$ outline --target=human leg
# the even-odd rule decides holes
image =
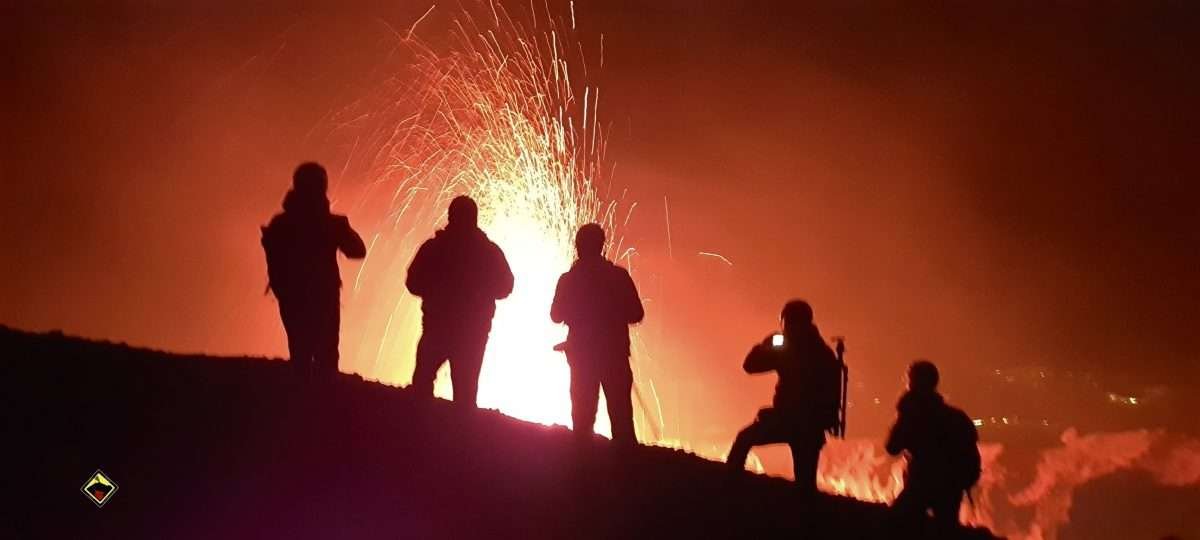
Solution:
[[[291,302],[280,301],[280,314],[287,338],[291,367],[295,373],[306,375],[310,371],[314,348],[312,330],[307,322],[306,311],[303,307]]]
[[[338,372],[340,321],[340,301],[336,290],[330,297],[326,299],[319,312],[313,314],[320,319],[316,322],[319,326],[315,336],[314,351],[314,367],[317,377],[328,379],[334,378]]]
[[[923,530],[929,506],[928,491],[919,483],[915,483],[906,478],[905,486],[891,505],[893,526],[903,534],[914,535]]]
[[[614,442],[629,444],[636,444],[637,440],[634,426],[632,402],[632,373],[625,358],[621,358],[619,364],[607,369],[601,381],[606,400]]]
[[[489,333],[485,331],[471,336],[465,336],[450,357],[451,376],[454,402],[459,405],[474,407],[477,403],[478,383],[484,354]]]
[[[745,462],[752,447],[762,445],[785,442],[787,439],[783,434],[777,433],[771,424],[763,421],[760,417],[737,434],[726,461],[727,465],[736,470],[744,470]]]
[[[422,396],[432,396],[434,383],[437,372],[442,363],[446,361],[447,357],[441,338],[435,333],[431,333],[426,330],[422,334],[417,346],[412,384],[413,391]]]
[[[958,489],[948,488],[942,489],[932,498],[930,506],[933,514],[934,521],[940,532],[947,533],[953,530],[959,526],[959,516],[964,492]]]
[[[579,439],[590,439],[593,432],[598,405],[600,382],[593,369],[582,362],[576,361],[570,364],[570,394],[572,405],[572,428]]]
[[[818,464],[821,450],[824,445],[823,432],[820,439],[808,438],[812,440],[794,440],[789,443],[792,455],[795,483],[799,488],[816,492],[816,484]]]

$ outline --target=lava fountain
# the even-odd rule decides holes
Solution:
[[[353,158],[365,162],[370,182],[356,195],[351,214],[375,219],[367,258],[354,278],[347,318],[358,336],[351,336],[351,369],[371,378],[404,385],[411,377],[414,349],[420,334],[419,301],[404,289],[405,270],[420,243],[444,223],[445,208],[452,197],[466,193],[478,201],[481,227],[504,251],[516,278],[512,296],[499,302],[480,380],[478,404],[518,418],[548,424],[571,425],[566,360],[551,347],[565,337],[565,329],[550,322],[548,313],[558,275],[568,269],[574,257],[573,236],[580,224],[601,222],[614,240],[607,247],[610,255],[619,252],[621,236],[614,233],[616,203],[603,201],[597,192],[604,162],[605,137],[596,117],[600,91],[571,76],[587,60],[572,28],[562,31],[549,13],[529,12],[529,29],[497,4],[465,9],[453,19],[447,45],[437,48],[416,37],[421,24],[432,15],[433,7],[410,28],[395,32],[401,50],[412,55],[411,70],[388,80],[375,95],[352,108],[370,113],[346,115],[341,126],[355,132]],[[452,394],[444,365],[435,385],[435,395],[448,399]],[[596,430],[607,434],[607,416],[601,412]]]

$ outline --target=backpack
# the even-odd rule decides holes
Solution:
[[[979,481],[982,471],[981,456],[978,447],[978,433],[972,419],[964,412],[957,408],[947,406],[945,431],[946,437],[946,470],[949,479],[955,488],[968,491]]]
[[[280,233],[274,221],[271,226],[261,227],[262,235],[261,243],[263,247],[267,265],[268,281],[266,292],[273,292],[277,298],[283,290],[286,296],[294,263],[290,247]]]

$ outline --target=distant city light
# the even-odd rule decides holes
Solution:
[[[979,418],[975,418],[977,419],[973,419],[973,422],[976,427],[981,427],[984,425],[984,421]]]
[[[1139,405],[1138,398],[1132,396],[1127,396],[1111,392],[1110,391],[1107,395],[1110,402],[1126,405]]]

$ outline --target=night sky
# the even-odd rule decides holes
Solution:
[[[1200,110],[1200,16],[1182,2],[1118,8],[854,5],[670,2],[576,2],[578,33],[593,55],[604,33],[604,66],[589,77],[602,88],[601,115],[608,123],[613,190],[641,203],[625,235],[640,250],[639,274],[663,365],[657,385],[671,388],[673,415],[709,418],[727,433],[768,401],[772,380],[741,375],[744,351],[772,329],[782,301],[797,295],[811,300],[825,335],[847,335],[854,374],[891,404],[905,364],[922,355],[942,364],[948,394],[971,403],[964,373],[1029,366],[1102,374],[1116,392],[1137,393],[1161,384],[1190,403],[1200,378],[1200,227],[1196,223]],[[273,300],[263,294],[266,276],[257,230],[275,212],[295,164],[314,158],[330,165],[335,198],[364,182],[347,163],[347,146],[326,136],[330,116],[403,67],[394,38],[427,10],[428,4],[384,2],[346,8],[248,7],[231,1],[190,8],[115,2],[5,6],[7,66],[0,241],[7,247],[0,271],[0,323],[30,330],[61,329],[69,333],[182,351],[283,356],[286,349]],[[417,30],[436,43],[446,12],[441,5]],[[734,266],[697,253],[720,253]]]

